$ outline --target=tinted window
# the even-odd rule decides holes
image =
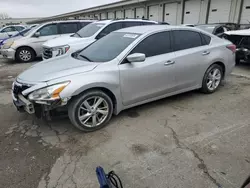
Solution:
[[[105,36],[112,32],[117,30],[122,29],[123,26],[121,22],[117,22],[119,23],[114,23],[109,25],[105,28],[103,29],[99,35],[101,37]]]
[[[204,46],[205,45],[206,45],[210,44],[211,38],[210,36],[203,34],[201,34]]]
[[[110,61],[116,57],[124,50],[135,40],[139,37],[139,35],[130,33],[129,34],[120,32],[114,32],[97,41],[86,48],[78,54],[77,58],[80,59],[96,62],[106,62]]]
[[[19,26],[15,26],[16,30],[18,31],[22,31],[24,28],[25,27]]]
[[[0,32],[12,32],[17,30],[13,27],[8,27],[4,29]]]
[[[102,23],[92,23],[88,25],[77,32],[78,33],[73,36],[75,37],[79,37],[79,36],[83,38],[87,37],[91,37],[92,36],[98,31],[106,25]]]
[[[143,24],[140,22],[123,22],[123,27],[126,28],[128,27],[139,26]]]
[[[155,25],[157,23],[149,22],[142,22],[142,25]],[[167,25],[169,25],[168,23]]]
[[[49,24],[51,25],[47,25],[41,28],[38,32],[40,32],[40,36],[43,36],[56,35],[58,34],[58,29],[56,24]]]
[[[242,40],[241,45],[248,46],[250,46],[250,37],[244,37]]]
[[[136,53],[142,53],[146,55],[146,57],[149,57],[163,54],[171,52],[170,33],[171,32],[163,32],[155,34],[154,34],[150,36],[145,39],[140,43],[132,50],[131,54]]]
[[[173,31],[174,41],[174,48],[176,51],[181,50],[197,47],[202,45],[202,43],[200,35],[198,32],[182,30],[183,31]]]
[[[77,32],[78,30],[78,23],[60,23],[59,28],[60,26],[60,31],[62,34],[73,33]]]

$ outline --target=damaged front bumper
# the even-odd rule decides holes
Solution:
[[[30,87],[26,85],[16,82],[14,84],[13,82],[12,92],[12,96],[13,102],[15,106],[19,112],[26,112],[30,114],[34,114],[38,117],[48,117],[48,115],[50,111],[67,105],[67,104],[70,99],[70,98],[59,99],[53,100],[36,100],[32,101],[28,99],[28,97],[23,95],[23,91],[28,90]]]

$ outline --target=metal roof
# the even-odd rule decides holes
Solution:
[[[96,12],[100,11],[104,9],[110,9],[122,6],[124,6],[139,3],[141,3],[146,2],[151,0],[122,0],[120,1],[103,5],[93,7],[72,12],[61,14],[49,17],[46,17],[41,19],[33,20],[29,22],[26,23],[30,23],[43,22],[54,20],[53,19],[63,18],[65,17],[76,16],[80,14],[88,13],[97,11]]]

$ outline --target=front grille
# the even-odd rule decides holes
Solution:
[[[13,89],[13,93],[16,99],[17,97],[18,99],[18,94],[22,93],[23,91],[29,88],[30,88],[30,86],[19,84],[21,83],[15,83]]]
[[[53,54],[52,53],[52,49],[50,48],[43,48],[43,55],[44,59],[47,59],[52,58]]]

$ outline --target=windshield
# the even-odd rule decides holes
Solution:
[[[102,38],[86,48],[78,54],[77,55],[77,59],[81,59],[93,62],[107,62],[112,60],[116,57],[124,50],[134,41],[139,37],[139,34],[126,33],[122,32],[114,32]]]
[[[27,36],[40,26],[41,25],[37,25],[37,26],[30,28],[31,29],[27,32],[23,34],[23,36]]]
[[[77,33],[72,36],[77,37],[79,37],[84,38],[93,36],[96,32],[105,26],[105,24],[101,23],[92,23],[88,25],[77,32]]]
[[[214,33],[213,32],[215,28],[215,26],[203,25],[197,25],[196,27],[202,30],[206,31],[210,33]]]

